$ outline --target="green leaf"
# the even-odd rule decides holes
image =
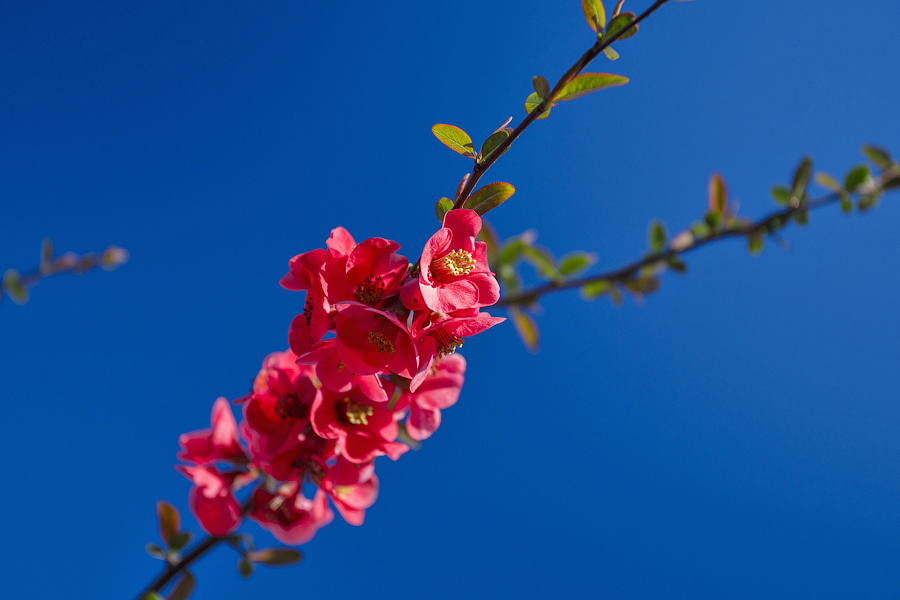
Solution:
[[[832,175],[821,171],[816,173],[814,178],[816,183],[821,187],[829,190],[833,192],[840,192],[843,188],[839,182]]]
[[[723,216],[721,212],[711,211],[707,212],[704,218],[706,222],[710,229],[714,231],[720,229],[723,223]]]
[[[628,78],[623,76],[606,73],[583,73],[571,79],[561,90],[555,100],[564,101],[575,99],[590,93],[611,87],[621,86],[629,82]]]
[[[166,600],[164,597],[155,592],[149,592],[144,596],[143,600]]]
[[[534,92],[527,97],[525,104],[525,111],[529,114],[539,106],[543,100],[538,93]],[[552,105],[548,105],[544,111],[536,119],[544,119],[549,115]]]
[[[764,242],[762,234],[757,232],[748,236],[748,248],[751,254],[760,254],[763,250],[764,246]]]
[[[503,182],[496,182],[484,186],[471,194],[466,200],[463,207],[474,210],[480,215],[482,215],[504,202],[514,194],[515,189],[511,184]]]
[[[870,173],[868,165],[861,164],[851,169],[845,180],[845,189],[849,192],[855,191],[864,183],[869,179]]]
[[[840,193],[841,199],[841,209],[844,214],[851,213],[853,209],[853,204],[850,195],[845,192]]]
[[[714,173],[710,178],[708,184],[708,211],[716,213],[723,213],[727,210],[728,204],[728,192],[727,187],[723,178],[719,173]]]
[[[793,213],[792,215],[794,219],[798,224],[803,225],[807,225],[809,218],[809,214],[807,210],[798,211]]]
[[[536,353],[539,348],[540,335],[538,326],[530,314],[524,312],[516,306],[514,305],[508,307],[508,313],[519,336],[526,348],[532,353]]]
[[[158,524],[160,537],[167,546],[171,546],[173,538],[180,532],[180,516],[176,508],[167,502],[160,499],[157,503],[157,510]]]
[[[530,243],[524,240],[522,236],[518,236],[506,241],[502,246],[499,257],[499,261],[501,265],[512,264],[520,258]]]
[[[187,531],[183,531],[177,534],[170,540],[169,547],[174,551],[178,551],[185,547],[189,543],[193,536],[191,532]]]
[[[487,158],[510,136],[509,132],[504,129],[500,129],[489,136],[482,146],[479,156],[480,161]]]
[[[596,254],[580,251],[576,251],[565,255],[558,261],[557,269],[560,275],[565,276],[570,276],[583,271],[588,268],[596,262]]]
[[[486,219],[482,219],[482,227],[479,233],[477,234],[476,239],[486,244],[486,252],[489,264],[493,265],[497,264],[499,256],[499,251],[500,243],[495,230]]]
[[[5,273],[2,280],[2,290],[8,294],[12,301],[19,305],[23,305],[28,301],[29,295],[28,290],[22,282],[20,274],[14,269],[8,269]]]
[[[159,545],[151,543],[147,543],[145,547],[146,552],[152,557],[161,560],[166,560],[166,553]]]
[[[606,46],[603,50],[606,57],[611,60],[617,60],[620,56],[618,52],[610,46]]]
[[[448,198],[444,197],[437,202],[435,207],[435,211],[438,218],[441,223],[443,223],[444,217],[447,212],[453,208],[453,201]]]
[[[556,268],[554,256],[546,249],[538,246],[528,245],[523,249],[523,257],[525,261],[534,267],[538,274],[547,279],[558,279],[560,275]]]
[[[777,203],[783,205],[788,205],[792,199],[792,195],[791,190],[783,186],[774,186],[771,191],[771,193]]]
[[[605,9],[601,0],[582,0],[582,10],[589,25],[594,32],[600,33],[606,25],[606,14]]]
[[[551,90],[547,81],[543,76],[534,76],[532,79],[534,88],[539,97],[543,99],[549,98]]]
[[[668,236],[664,226],[661,221],[652,221],[648,228],[648,240],[650,248],[655,252],[660,252],[665,249],[668,240]]]
[[[882,183],[882,187],[885,189],[892,189],[900,186],[900,171],[892,175],[885,178]]]
[[[693,223],[690,227],[690,231],[696,239],[702,239],[710,235],[711,231],[709,226],[704,222],[698,222]]]
[[[636,17],[635,13],[631,12],[626,12],[618,15],[611,20],[604,35],[605,39],[611,37],[617,32],[628,27],[631,23],[635,21]],[[616,39],[618,40],[622,40],[632,36],[636,33],[639,28],[639,24],[632,27]]]
[[[583,285],[580,289],[582,297],[587,300],[592,301],[611,291],[612,285],[608,280],[599,280],[601,281],[590,282]]]
[[[880,147],[873,145],[863,145],[862,148],[864,154],[875,164],[882,170],[888,169],[893,163],[893,161],[888,151]]]
[[[237,567],[239,574],[242,578],[249,578],[253,573],[255,568],[253,563],[249,561],[242,556],[237,563]]]
[[[792,195],[798,199],[802,199],[806,196],[806,192],[812,170],[812,161],[809,157],[805,157],[798,166],[795,171],[792,182]]]
[[[168,600],[186,600],[194,590],[196,582],[194,576],[189,572],[185,572],[168,596]]]
[[[455,126],[446,124],[437,124],[432,127],[432,131],[439,140],[452,150],[462,155],[474,158],[475,154],[471,138],[461,129]]]
[[[677,255],[673,254],[667,257],[666,261],[669,267],[674,271],[682,274],[687,272],[687,266]]]
[[[860,197],[858,203],[858,207],[860,211],[865,211],[873,207],[877,204],[879,197],[877,193],[867,194]]]
[[[291,548],[267,548],[247,553],[248,560],[269,566],[284,566],[294,564],[301,561],[304,556],[298,551]]]

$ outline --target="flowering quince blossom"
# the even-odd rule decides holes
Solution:
[[[289,270],[279,283],[288,290],[306,292],[303,310],[293,320],[288,331],[289,350],[267,355],[249,393],[233,402],[242,408],[243,419],[238,426],[228,402],[222,397],[214,403],[210,428],[181,435],[178,458],[190,464],[175,468],[193,482],[188,503],[204,530],[215,536],[224,536],[238,528],[244,513],[285,544],[303,544],[335,517],[329,501],[348,523],[359,526],[380,491],[373,461],[384,455],[396,460],[410,448],[397,438],[421,441],[431,436],[441,424],[441,412],[458,401],[467,361],[455,352],[466,339],[504,320],[479,310],[499,299],[499,287],[487,264],[485,243],[474,241],[483,224],[476,212],[462,209],[448,211],[438,232],[431,237],[416,268],[410,269],[396,242],[373,237],[358,244],[343,227],[333,229],[325,247],[298,254],[289,261]],[[259,481],[242,508],[234,493],[253,480]],[[232,470],[221,472],[216,467],[227,463]]]

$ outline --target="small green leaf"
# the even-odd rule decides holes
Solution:
[[[448,198],[444,197],[437,202],[435,208],[435,212],[440,222],[443,223],[444,217],[447,212],[453,208],[453,201]]]
[[[504,202],[514,194],[515,189],[511,184],[503,182],[496,182],[484,186],[471,194],[466,200],[464,204],[464,208],[475,210],[480,216]]]
[[[636,17],[635,13],[631,12],[625,12],[616,16],[611,20],[604,36],[606,38],[612,37],[617,32],[628,27],[631,23],[635,21]],[[639,24],[634,26],[617,38],[617,40],[622,40],[632,36],[636,33],[639,28]]]
[[[543,76],[534,76],[532,79],[534,88],[539,97],[543,99],[549,98],[551,90],[547,81]]]
[[[267,548],[247,553],[248,560],[269,566],[284,566],[294,564],[301,561],[303,556],[299,551],[289,548]]]
[[[176,535],[180,532],[180,516],[176,508],[167,502],[160,499],[157,503],[157,513],[160,538],[166,545],[171,547],[172,541]]]
[[[714,231],[719,230],[723,223],[723,216],[721,212],[711,211],[707,212],[704,218],[706,222],[710,229]]]
[[[28,290],[22,282],[20,274],[14,269],[8,269],[3,276],[1,287],[8,294],[12,301],[19,305],[23,305],[28,301],[29,295]]]
[[[677,255],[673,254],[667,257],[666,261],[669,267],[674,271],[682,274],[687,272],[687,266]]]
[[[859,211],[865,211],[873,207],[877,204],[879,197],[876,193],[869,194],[863,195],[859,198],[858,204]]]
[[[587,300],[592,301],[611,291],[612,285],[608,280],[599,280],[601,281],[589,282],[580,287],[582,297]]]
[[[253,563],[249,561],[242,556],[237,563],[237,567],[239,574],[242,578],[249,578],[253,573],[255,568]]]
[[[783,205],[787,205],[790,203],[792,196],[791,190],[783,186],[774,186],[771,191],[773,197],[777,203]]]
[[[655,252],[660,252],[665,249],[668,241],[668,235],[662,222],[655,220],[650,223],[648,229],[648,242],[651,249]]]
[[[695,239],[702,239],[708,236],[711,232],[710,227],[704,222],[698,222],[700,221],[694,223],[690,226],[690,230],[693,235]]]
[[[559,279],[559,273],[556,268],[554,256],[546,249],[540,246],[526,245],[523,251],[523,257],[526,262],[534,267],[538,274],[543,277],[549,279]]]
[[[176,534],[171,540],[169,544],[170,549],[177,552],[183,548],[189,543],[193,536],[191,532],[187,531],[183,531]]]
[[[831,175],[825,172],[820,171],[815,174],[815,182],[821,187],[829,190],[833,192],[838,192],[843,189],[840,183]]]
[[[486,252],[489,264],[494,265],[498,262],[498,258],[500,243],[495,230],[486,219],[482,219],[482,227],[476,237],[477,241],[483,241],[486,245]]]
[[[557,267],[558,272],[563,276],[570,276],[583,271],[588,268],[596,262],[596,254],[580,251],[576,251],[565,255],[559,261]]]
[[[462,155],[474,158],[475,154],[471,138],[461,129],[455,126],[446,124],[437,124],[432,127],[432,131],[439,140],[452,150]]]
[[[495,132],[489,136],[482,146],[479,156],[480,161],[489,157],[510,135],[508,131],[502,129]]]
[[[893,164],[893,160],[887,150],[874,145],[863,145],[862,150],[867,157],[882,170],[888,169]]]
[[[806,192],[808,185],[810,176],[812,172],[812,161],[809,157],[805,157],[800,163],[796,169],[792,181],[792,194],[796,199],[802,199],[806,196]]]
[[[869,167],[864,164],[860,164],[852,169],[848,174],[845,180],[845,189],[849,192],[855,191],[864,183],[869,179],[870,173]]]
[[[514,305],[508,307],[508,313],[519,336],[526,348],[533,353],[537,352],[539,348],[540,335],[538,326],[531,315],[524,312],[516,306]]]
[[[723,213],[727,210],[728,204],[728,191],[723,177],[718,173],[714,173],[710,178],[708,184],[708,211],[716,213]]]
[[[629,82],[628,78],[623,76],[606,73],[582,73],[568,81],[559,93],[555,100],[564,101],[575,99],[590,93],[611,87],[621,86]]]
[[[762,234],[758,232],[748,235],[748,246],[750,253],[755,255],[761,253],[764,247],[764,242]]]
[[[166,553],[159,545],[151,543],[147,543],[145,547],[146,552],[152,557],[161,560],[166,560]]]
[[[853,204],[850,195],[845,192],[840,193],[841,201],[841,209],[844,214],[851,213],[853,209]]]
[[[530,114],[540,105],[543,100],[537,92],[534,92],[527,97],[525,104],[526,113]],[[544,119],[549,115],[552,105],[548,105],[544,111],[536,119]]]
[[[168,600],[186,600],[194,590],[195,586],[195,578],[191,573],[186,571],[172,590],[168,596]]]
[[[582,0],[582,7],[586,20],[593,31],[598,33],[602,31],[606,25],[606,14],[605,9],[601,0]]]
[[[614,61],[618,59],[620,56],[618,52],[610,46],[606,46],[603,50],[604,53],[607,58]]]
[[[143,600],[166,600],[164,597],[155,592],[149,592],[144,596]]]
[[[809,214],[807,210],[800,210],[802,211],[797,211],[791,214],[796,222],[801,225],[807,225],[809,218]]]
[[[500,264],[503,265],[511,264],[518,260],[523,255],[525,248],[531,243],[524,241],[520,235],[516,237],[506,241],[503,245],[500,252],[499,259]]]
[[[900,186],[900,171],[899,171],[885,178],[882,183],[882,187],[885,189],[892,189]]]

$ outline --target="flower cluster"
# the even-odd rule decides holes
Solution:
[[[455,350],[468,338],[504,320],[480,311],[499,300],[499,286],[486,261],[486,244],[475,240],[482,224],[477,212],[462,209],[446,212],[442,228],[430,238],[417,264],[411,267],[396,242],[374,237],[357,244],[344,228],[333,229],[325,247],[293,257],[280,285],[289,290],[307,292],[303,312],[294,318],[287,333],[290,349],[267,356],[249,394],[234,401],[242,406],[244,416],[239,427],[225,398],[218,399],[213,408],[211,429],[181,435],[179,459],[189,464],[175,467],[194,483],[189,495],[190,508],[206,532],[220,537],[237,529],[245,514],[287,544],[302,544],[334,518],[329,501],[347,522],[358,526],[379,492],[373,461],[382,455],[396,460],[410,448],[399,440],[401,429],[410,440],[428,439],[441,423],[441,411],[457,402],[467,363]],[[262,479],[243,508],[234,491],[256,479]]]

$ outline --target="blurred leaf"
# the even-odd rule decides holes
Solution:
[[[164,597],[155,592],[149,592],[144,596],[143,600],[166,600]]]
[[[725,213],[728,203],[728,192],[727,187],[723,178],[719,173],[713,173],[708,182],[708,209],[710,212]]]
[[[482,227],[476,238],[479,241],[486,243],[486,251],[489,264],[492,266],[496,264],[498,259],[500,245],[498,237],[495,230],[486,219],[482,219]]]
[[[193,536],[191,532],[187,531],[183,531],[176,534],[169,543],[169,547],[174,551],[178,551],[185,547],[191,540]]]
[[[801,211],[793,212],[792,215],[794,219],[798,224],[803,225],[808,224],[809,214],[807,210],[803,210]]]
[[[764,246],[764,242],[762,234],[758,232],[748,235],[748,246],[750,253],[755,255],[761,253]]]
[[[525,111],[529,114],[539,106],[543,100],[538,93],[534,92],[527,97],[525,104]],[[544,111],[536,119],[544,119],[549,115],[552,105],[548,105]]]
[[[42,266],[47,263],[52,259],[54,250],[53,241],[49,238],[43,238],[40,251],[40,263]]]
[[[860,197],[858,203],[858,207],[860,211],[864,211],[869,209],[876,205],[879,198],[878,194],[872,193],[874,194],[867,194]]]
[[[660,252],[665,249],[668,241],[668,235],[662,222],[655,220],[650,223],[648,230],[648,240],[650,248],[655,252]]]
[[[180,516],[176,508],[164,500],[157,501],[157,513],[160,538],[166,545],[171,547],[173,538],[180,532]]]
[[[626,12],[618,15],[611,19],[604,36],[606,38],[610,38],[617,32],[628,27],[631,23],[635,21],[636,17],[635,13],[631,12]],[[639,25],[634,25],[627,31],[617,38],[617,40],[622,40],[632,36],[636,33],[639,28]]]
[[[599,280],[601,281],[589,282],[580,287],[582,297],[587,300],[591,301],[611,291],[613,285],[607,280]]]
[[[709,226],[704,222],[699,222],[699,221],[692,224],[690,228],[690,231],[696,239],[702,239],[708,236],[711,232]]]
[[[517,236],[506,241],[501,248],[499,259],[501,264],[511,264],[520,258],[524,252],[525,248],[529,246],[531,242],[527,242],[522,236]]]
[[[674,271],[682,274],[687,272],[687,266],[677,255],[673,254],[667,257],[666,261],[669,267]]]
[[[845,180],[845,189],[849,192],[856,191],[863,183],[867,181],[870,175],[869,165],[861,164],[851,169]]]
[[[510,135],[508,131],[502,129],[491,134],[483,144],[481,148],[480,159],[483,160],[489,157]]]
[[[286,566],[302,561],[303,555],[298,551],[291,548],[267,548],[247,553],[247,557],[250,561],[271,566]]]
[[[551,90],[547,81],[543,76],[534,76],[532,79],[534,88],[539,97],[543,99],[549,98]]]
[[[809,157],[805,157],[800,163],[796,169],[792,181],[792,195],[799,200],[805,197],[813,165],[812,161]]]
[[[239,574],[242,578],[249,578],[253,573],[255,568],[253,563],[242,557],[237,561],[237,567]]]
[[[513,305],[508,307],[508,313],[520,338],[527,349],[533,353],[537,352],[539,348],[539,342],[540,336],[538,327],[532,316],[524,312],[516,306]]]
[[[853,204],[849,195],[845,192],[841,193],[841,209],[843,213],[851,213],[853,209]]]
[[[900,186],[900,171],[890,176],[886,177],[882,183],[882,187],[885,189],[892,189]]]
[[[634,292],[643,293],[651,293],[655,292],[659,289],[661,281],[655,277],[643,277],[638,279],[629,280],[622,282],[625,288]]]
[[[166,560],[166,553],[159,545],[151,543],[147,543],[145,547],[146,552],[152,557],[161,560]]]
[[[474,210],[480,215],[482,215],[501,204],[514,194],[515,189],[511,184],[503,182],[496,182],[484,186],[471,194],[466,200],[463,207]]]
[[[864,154],[875,164],[882,170],[888,169],[893,163],[893,161],[888,151],[880,147],[873,145],[863,145],[862,148]]]
[[[461,129],[455,126],[447,124],[437,124],[432,127],[432,131],[437,138],[449,148],[462,155],[474,158],[475,154],[471,138]]]
[[[590,93],[611,87],[621,86],[629,82],[628,78],[618,75],[603,73],[583,73],[571,79],[561,90],[555,100],[564,101],[575,99]]]
[[[711,229],[715,231],[721,228],[723,221],[723,216],[721,212],[715,211],[707,212],[704,218],[707,224]]]
[[[791,190],[783,186],[774,186],[771,191],[771,193],[777,203],[783,205],[787,205],[790,203],[792,196]]]
[[[538,246],[526,245],[523,251],[523,257],[525,261],[532,265],[539,274],[545,278],[550,279],[559,279],[559,274],[556,269],[554,256],[546,249]]]
[[[578,273],[588,268],[596,262],[596,254],[580,251],[575,251],[564,256],[559,260],[557,268],[559,273],[563,276],[570,276]]]
[[[16,304],[22,305],[28,302],[29,294],[28,290],[22,282],[20,274],[14,269],[8,269],[5,273],[2,280],[2,288]]]
[[[589,25],[593,31],[598,33],[602,31],[606,25],[606,16],[605,9],[601,0],[582,0],[582,10]]]
[[[410,436],[406,427],[405,423],[398,423],[398,433],[397,440],[409,446],[413,450],[420,450],[422,443],[414,439]],[[392,405],[387,408],[392,408]]]
[[[838,192],[843,189],[840,183],[831,175],[825,172],[819,172],[815,173],[815,182],[821,187],[829,190],[833,192]]]
[[[603,50],[605,56],[611,60],[617,60],[620,56],[618,52],[610,46],[606,46]]]
[[[436,215],[441,223],[443,223],[444,217],[447,212],[453,208],[453,201],[448,198],[442,197],[437,203],[435,207],[435,211]]]
[[[195,586],[195,578],[191,573],[186,571],[172,590],[168,596],[168,600],[186,600],[194,590]]]

